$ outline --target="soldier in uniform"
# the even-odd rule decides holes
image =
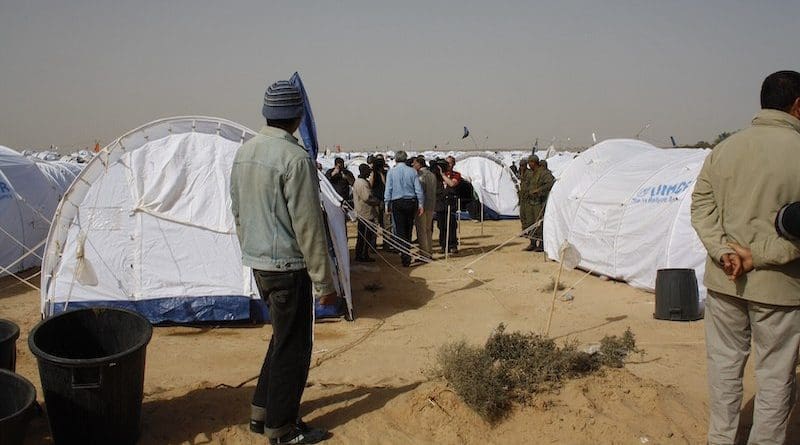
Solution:
[[[529,170],[523,177],[520,189],[520,212],[523,226],[526,228],[535,223],[544,217],[545,207],[549,193],[555,181],[553,175],[547,168],[542,166],[539,159],[535,154],[528,158],[528,166]],[[539,224],[530,235],[531,239],[530,245],[525,248],[526,251],[543,252],[543,224]],[[523,212],[523,206],[527,209]]]
[[[529,202],[526,198],[528,190],[528,183],[526,182],[526,178],[529,172],[527,158],[520,159],[518,179],[519,179],[518,192],[518,200],[520,219],[522,230],[527,229],[530,225],[534,223],[531,206]],[[526,251],[528,249],[527,245],[525,249]]]

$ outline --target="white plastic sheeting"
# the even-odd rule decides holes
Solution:
[[[37,163],[6,147],[0,146],[0,267],[0,276],[34,267],[39,266],[44,244],[52,216],[56,208],[60,196],[58,190],[37,166]]]
[[[115,305],[140,311],[154,322],[183,322],[250,319],[250,301],[259,299],[250,269],[242,266],[240,249],[230,208],[230,172],[236,151],[254,132],[231,121],[204,117],[180,117],[157,121],[127,133],[100,152],[86,167],[68,191],[57,212],[49,236],[42,271],[42,309],[46,316],[64,310],[67,305]],[[328,218],[336,253],[342,255],[338,264],[339,288],[352,311],[347,252],[347,238],[342,236],[344,222],[337,203],[323,193],[329,212],[339,211],[337,216]]]
[[[544,247],[549,257],[557,260],[560,245],[566,240],[579,250],[581,268],[628,282],[633,286],[654,291],[657,270],[664,268],[694,268],[700,287],[701,300],[705,299],[705,288],[702,284],[706,252],[690,223],[691,194],[701,166],[709,151],[693,149],[660,149],[639,140],[615,139],[599,143],[570,162],[551,191],[544,221]]]
[[[517,179],[508,167],[504,166],[501,161],[488,155],[470,154],[458,159],[455,168],[466,180],[470,181],[481,202],[488,208],[495,212],[500,218],[510,218],[519,217],[519,211],[517,189]]]

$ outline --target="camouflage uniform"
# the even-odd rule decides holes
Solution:
[[[529,171],[524,175],[520,189],[520,215],[523,227],[526,228],[535,223],[544,217],[545,207],[549,193],[555,181],[551,171],[539,165],[534,171]],[[543,235],[543,224],[540,224],[530,235],[532,239],[528,250],[541,250]]]

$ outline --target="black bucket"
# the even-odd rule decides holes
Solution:
[[[703,318],[699,303],[699,294],[696,276],[694,269],[661,269],[657,271],[655,298],[655,309],[654,318],[658,319],[676,321],[693,321]]]
[[[152,326],[143,316],[131,311],[107,308],[93,308],[66,312],[40,322],[29,334],[29,347],[38,360],[39,372],[51,431],[56,444],[134,444],[139,436],[145,365],[146,347],[152,337]]]
[[[33,408],[36,398],[36,392],[34,387],[27,379],[7,370],[0,370],[0,445],[23,445],[28,423],[31,419],[34,412]]]
[[[20,334],[19,327],[14,323],[8,320],[0,319],[0,369],[15,371],[16,357],[16,341]]]

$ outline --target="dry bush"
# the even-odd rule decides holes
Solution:
[[[609,367],[620,368],[624,366],[624,362],[628,355],[632,353],[642,353],[642,350],[636,348],[634,335],[629,328],[624,332],[622,337],[612,336],[605,336],[600,342],[599,356],[602,364]]]
[[[636,349],[634,335],[628,328],[620,339],[615,336],[602,338],[598,353],[592,354],[578,350],[578,343],[568,343],[559,347],[553,339],[532,333],[525,334],[518,332],[506,333],[504,325],[500,324],[487,341],[483,348],[468,345],[463,341],[442,346],[438,355],[439,372],[453,387],[462,400],[488,422],[495,423],[507,416],[514,403],[525,403],[536,393],[553,390],[559,387],[565,379],[580,377],[600,370],[603,365],[614,367],[623,367],[625,357],[632,352],[642,352]]]
[[[511,401],[500,370],[493,365],[492,360],[483,348],[468,345],[463,341],[444,345],[439,351],[438,360],[441,374],[453,387],[462,400],[488,422],[494,423],[500,420],[510,412],[511,406]]]

